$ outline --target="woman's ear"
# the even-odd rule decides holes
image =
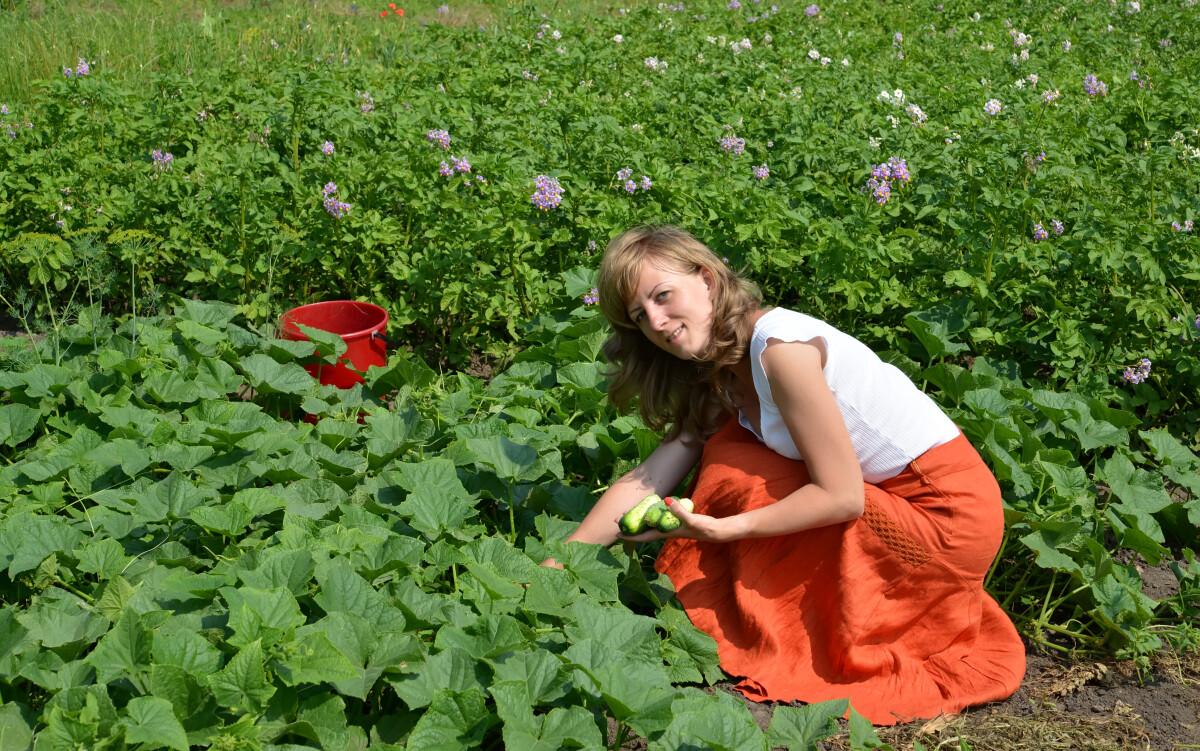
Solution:
[[[714,283],[714,276],[710,270],[705,267],[701,267],[700,273],[707,288],[711,293]]]

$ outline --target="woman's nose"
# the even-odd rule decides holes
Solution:
[[[656,330],[661,330],[669,323],[669,316],[665,314],[665,312],[660,309],[655,308],[650,310],[647,314],[650,318],[652,327]]]

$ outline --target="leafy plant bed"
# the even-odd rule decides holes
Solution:
[[[689,624],[667,581],[652,570],[654,545],[636,552],[559,543],[590,506],[594,492],[656,447],[656,435],[605,404],[599,356],[605,324],[587,307],[535,321],[524,332],[530,346],[487,384],[463,374],[440,375],[401,352],[351,390],[321,386],[301,366],[341,355],[344,342],[315,330],[304,344],[264,337],[230,304],[178,299],[171,315],[130,320],[110,329],[98,317],[35,343],[9,339],[0,358],[0,493],[13,500],[0,508],[1,686],[7,720],[20,721],[50,747],[115,739],[171,746],[257,747],[293,743],[434,747],[438,744],[600,745],[609,720],[617,722],[615,745],[637,736],[669,749],[687,740],[714,748],[797,742],[814,728],[831,736],[847,706],[788,709],[765,736],[742,701],[709,687],[723,682],[712,640]],[[1171,500],[1161,477],[1187,487],[1200,459],[1163,431],[1143,431],[1132,415],[1094,400],[1027,387],[1009,365],[980,357],[968,371],[947,363],[914,371],[992,463],[1004,488],[1009,531],[989,587],[1032,642],[1091,660],[1124,653],[1146,672],[1160,648],[1195,649],[1200,566],[1193,558],[1195,491]],[[1140,571],[1167,561],[1177,587],[1145,594]],[[537,566],[549,554],[566,563],[565,572]],[[322,417],[315,425],[279,417],[304,412]],[[856,737],[872,738],[860,719]]]

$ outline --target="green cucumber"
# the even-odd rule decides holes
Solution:
[[[682,522],[671,510],[665,508],[657,522],[657,527],[660,532],[669,532],[679,527]],[[679,505],[686,511],[690,513],[694,510],[694,504],[689,498],[682,498],[675,501],[672,507]]]
[[[644,530],[644,518],[648,510],[657,503],[661,503],[660,497],[654,493],[645,498],[623,516],[619,522],[619,528],[624,535],[635,535]]]
[[[646,531],[653,527],[657,527],[660,519],[667,508],[665,501],[660,501],[651,506],[646,512],[643,517],[642,530]]]

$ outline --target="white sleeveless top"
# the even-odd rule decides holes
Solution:
[[[931,448],[948,442],[959,436],[958,428],[925,393],[918,389],[904,373],[894,366],[883,362],[872,350],[851,336],[822,321],[798,312],[782,308],[774,308],[762,316],[754,326],[750,349],[753,380],[760,404],[761,435],[739,410],[739,422],[780,455],[794,459],[802,459],[774,399],[760,358],[770,338],[786,341],[808,341],[819,337],[824,341],[826,356],[823,372],[845,421],[866,482],[876,483],[897,475],[912,461]]]

